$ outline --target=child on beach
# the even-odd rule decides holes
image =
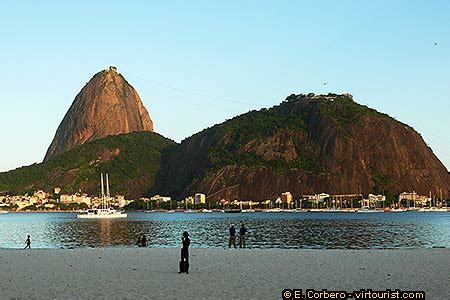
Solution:
[[[24,250],[27,249],[31,249],[31,244],[30,235],[28,235],[25,243],[26,245],[24,249]]]

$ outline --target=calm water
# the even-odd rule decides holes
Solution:
[[[73,248],[96,247],[133,247],[139,235],[145,234],[150,242],[150,247],[180,247],[180,234],[186,229],[191,234],[192,246],[197,247],[222,248],[227,244],[228,227],[233,223],[238,230],[242,221],[249,230],[247,242],[248,248],[297,248],[320,249],[368,249],[391,248],[422,248],[443,247],[450,248],[450,213],[421,213],[417,212],[395,213],[249,213],[234,214],[214,213],[203,214],[169,213],[150,213],[136,212],[128,214],[128,218],[124,220],[81,220],[76,218],[76,214],[68,213],[18,213],[0,214],[0,248],[23,248],[27,233],[31,235],[33,248]]]

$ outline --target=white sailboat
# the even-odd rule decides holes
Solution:
[[[110,207],[110,200],[109,181],[108,174],[106,174],[106,194],[105,196],[104,187],[103,174],[101,174],[101,185],[102,201],[101,208],[92,208],[85,211],[77,215],[77,218],[97,219],[110,218],[126,218],[127,214],[120,211],[115,210]]]

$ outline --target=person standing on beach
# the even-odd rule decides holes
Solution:
[[[144,234],[141,240],[140,239],[141,247],[147,247],[147,240],[145,235]]]
[[[24,250],[27,249],[31,249],[31,244],[30,235],[28,235],[25,243],[26,245],[24,249]]]
[[[247,229],[245,227],[243,222],[242,225],[240,229],[240,235],[239,248],[246,248],[245,242]]]
[[[235,249],[236,247],[236,230],[233,224],[232,224],[229,229],[229,247],[230,249],[232,244],[233,245]]]
[[[179,274],[184,273],[189,274],[189,246],[190,244],[189,233],[186,231],[183,232],[182,240],[181,257]]]

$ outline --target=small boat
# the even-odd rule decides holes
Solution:
[[[253,209],[244,209],[240,211],[243,213],[252,213],[256,211]]]
[[[419,209],[419,212],[448,212],[448,208],[444,207],[438,208],[440,207],[430,207],[428,208],[423,208]]]
[[[421,209],[418,207],[411,207],[406,209],[408,210],[406,211],[418,211]]]
[[[324,212],[327,210],[323,209],[319,209],[315,208],[317,209],[312,208],[307,211],[312,212]]]
[[[0,210],[0,214],[7,214],[8,212],[9,211]]]
[[[299,208],[297,208],[292,210],[294,211],[292,212],[299,213],[307,212],[307,210]]]
[[[200,212],[205,213],[212,213],[213,211],[209,209],[204,209]]]
[[[264,212],[271,213],[276,213],[283,212],[283,209],[279,208],[271,208],[273,209],[269,209]]]
[[[363,206],[356,212],[361,213],[371,213],[382,212],[382,210],[379,210],[373,209],[367,206]]]
[[[228,209],[223,211],[226,213],[241,213],[242,210],[240,209]]]
[[[393,212],[406,212],[407,210],[403,208],[394,208],[389,211]]]

